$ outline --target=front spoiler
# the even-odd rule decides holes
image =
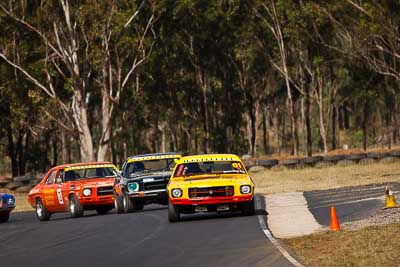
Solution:
[[[167,190],[165,189],[158,189],[160,190],[156,190],[142,191],[138,192],[128,193],[128,196],[131,198],[150,198],[154,197],[156,198],[161,196],[162,197],[167,197]]]
[[[78,198],[81,205],[84,206],[95,206],[100,205],[98,206],[105,205],[109,205],[107,204],[114,205],[114,199],[113,195],[108,195],[106,196],[100,196],[102,197],[96,196],[91,196],[87,197],[81,196]]]
[[[200,205],[204,206],[209,205],[216,205],[233,204],[245,202],[249,202],[253,200],[254,195],[250,194],[250,195],[241,196],[219,197],[196,198],[189,199],[177,198],[170,198],[170,200],[171,204],[179,206],[179,205],[190,206],[196,206]]]

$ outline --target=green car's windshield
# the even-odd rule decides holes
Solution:
[[[233,173],[246,173],[244,168],[241,162],[235,161],[209,161],[207,162],[190,162],[178,165],[175,171],[174,176],[175,177],[187,176],[194,175],[210,174]]]
[[[123,173],[124,176],[129,176],[133,174],[141,173],[142,172],[163,171],[173,170],[175,163],[174,159],[160,159],[158,160],[146,160],[140,161],[128,162],[125,167]]]
[[[109,177],[114,177],[118,176],[116,170],[110,167],[96,167],[98,168],[93,168],[77,169],[65,171],[64,178],[64,182],[70,181],[74,181],[80,179],[102,178]]]

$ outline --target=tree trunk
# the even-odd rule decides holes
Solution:
[[[13,177],[18,176],[18,165],[16,156],[15,151],[14,143],[11,125],[9,124],[7,127],[7,134],[8,144],[7,146],[8,154],[11,160],[11,165],[12,175]]]
[[[208,103],[207,88],[208,87],[204,86],[202,88],[202,94],[203,110],[204,114],[203,118],[204,120],[203,122],[204,130],[203,149],[203,151],[206,155],[209,151],[209,120],[208,107]]]
[[[264,154],[268,154],[269,152],[269,140],[268,135],[269,137],[268,130],[269,127],[268,122],[268,117],[266,113],[266,111],[265,110],[262,114],[262,120],[263,138],[263,148]]]
[[[249,150],[249,154],[253,157],[255,157],[256,153],[257,135],[257,123],[258,109],[258,105],[257,100],[254,100],[253,96],[249,94],[247,95],[248,115],[248,130]]]
[[[57,141],[58,143],[57,136],[58,135],[54,135],[52,140],[52,144],[53,148],[52,147],[53,156],[52,165],[55,166],[57,165],[58,159],[58,148]]]
[[[68,143],[66,134],[66,130],[62,128],[61,129],[61,152],[62,162],[63,164],[70,163],[70,159],[68,153],[69,155],[68,147]]]
[[[306,84],[305,89],[305,118],[306,136],[307,156],[311,157],[312,155],[312,134],[311,123],[310,104],[311,106],[310,97],[310,91],[309,84]]]
[[[337,148],[340,148],[341,144],[340,139],[340,135],[339,118],[339,107],[336,107],[335,117],[336,133],[336,144]]]
[[[111,132],[110,108],[110,100],[107,88],[108,87],[104,84],[101,91],[102,98],[101,115],[102,115],[101,122],[102,130],[101,139],[100,137],[98,152],[97,157],[97,161],[108,161],[109,159],[110,144]]]
[[[332,150],[336,150],[337,148],[337,120],[336,122],[337,116],[337,108],[334,104],[332,107],[332,113],[331,120],[332,126],[331,124],[332,130],[332,135],[331,139],[332,143]]]
[[[230,127],[229,125],[226,129],[226,140],[227,138],[226,151],[228,153],[232,153],[233,136],[233,133],[231,125]]]
[[[294,155],[298,155],[298,139],[296,123],[295,115],[294,106],[290,84],[287,74],[285,79],[286,83],[287,89],[287,94],[289,110],[290,125],[291,129],[292,149],[292,154]],[[286,63],[284,67],[286,70]]]
[[[78,129],[78,133],[80,144],[80,151],[81,161],[85,162],[94,161],[95,159],[93,147],[93,142],[91,133],[89,128],[89,124],[87,114],[87,108],[85,103],[85,99],[83,99],[81,90],[74,90],[73,103],[72,102],[73,115],[76,125]]]
[[[20,129],[18,135],[16,147],[16,151],[18,164],[18,175],[24,175],[25,173],[25,165],[24,146],[24,138],[26,134],[24,129]]]
[[[323,89],[322,80],[320,77],[318,80],[318,99],[319,115],[319,119],[320,133],[323,144],[323,149],[324,153],[327,153],[328,152],[327,143],[327,137],[324,123],[324,119],[323,100]]]
[[[369,112],[368,101],[365,101],[363,109],[363,113],[362,130],[363,135],[362,140],[362,142],[364,151],[368,150],[367,149],[367,124],[369,116]]]
[[[280,148],[279,131],[279,124],[278,126],[279,120],[279,109],[275,101],[274,100],[273,115],[273,120],[274,136],[274,140],[276,152],[277,153],[280,155],[281,151]]]

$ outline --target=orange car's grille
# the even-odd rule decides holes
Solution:
[[[231,196],[235,195],[234,194],[234,187],[232,186],[220,186],[216,187],[211,187],[193,188],[189,188],[189,198],[193,198],[212,197]]]

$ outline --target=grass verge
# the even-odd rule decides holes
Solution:
[[[386,163],[379,162],[362,165],[356,164],[345,166],[333,166],[322,168],[289,169],[277,170],[267,170],[251,173],[252,178],[255,183],[257,193],[266,194],[281,192],[307,191],[345,187],[378,183],[393,182],[400,182],[400,164],[398,160],[394,162]]]
[[[397,239],[400,235],[400,224],[392,224],[381,227],[368,227],[361,230],[355,231],[325,232],[297,238],[285,239],[284,241],[302,262],[307,266],[398,266],[400,258],[400,243]]]

